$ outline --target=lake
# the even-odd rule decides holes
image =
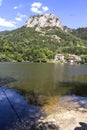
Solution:
[[[10,87],[19,89],[19,90],[27,92],[34,91],[34,92],[46,95],[63,95],[68,93],[72,94],[74,90],[74,95],[75,93],[74,89],[75,87],[76,90],[75,85],[77,86],[79,83],[80,90],[83,85],[84,85],[84,89],[87,83],[87,65],[75,65],[51,63],[41,64],[43,63],[38,64],[30,63],[0,63],[0,78],[14,78],[16,81],[9,84]],[[80,95],[83,95],[84,93],[80,93]],[[86,91],[85,92],[85,94],[87,94]],[[78,92],[77,94],[79,94]],[[73,85],[74,83],[74,86]]]
[[[39,118],[40,118],[41,112],[37,104],[32,103],[30,104],[27,103],[24,98],[19,92],[14,90],[14,89],[18,90],[24,94],[24,95],[27,94],[32,93],[35,95],[42,95],[48,97],[52,97],[50,101],[54,103],[56,102],[52,101],[57,97],[68,96],[73,95],[87,98],[87,65],[77,65],[73,64],[73,65],[68,64],[52,63],[0,63],[0,87],[1,85],[0,92],[0,129],[7,130],[7,128],[12,127],[11,123],[12,124],[16,122],[18,118],[28,119],[30,121],[31,118],[31,122]],[[7,96],[8,97],[11,103],[11,105],[9,102],[7,98]],[[36,116],[34,120],[33,117],[35,115],[36,114]],[[18,110],[17,111],[16,113],[14,109]],[[14,88],[12,89],[7,89],[9,88]],[[15,106],[15,108],[11,108]],[[38,112],[39,114],[38,116],[37,114]]]

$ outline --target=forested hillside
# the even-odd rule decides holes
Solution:
[[[54,27],[51,27],[41,28],[40,32],[36,31],[36,28],[29,28],[23,27],[16,30],[8,32],[0,35],[0,61],[36,61],[45,61],[48,59],[52,59],[56,53],[61,53],[65,54],[70,53],[80,55],[86,55],[87,53],[86,43],[80,39],[73,35],[69,33],[67,33],[58,28]]]
[[[23,27],[17,29],[12,31],[8,31],[0,32],[0,61],[17,61],[21,62],[24,61],[45,62],[48,60],[53,59],[55,54],[57,53],[61,53],[65,55],[65,56],[69,54],[74,54],[84,56],[86,57],[87,51],[87,38],[86,31],[87,33],[87,28],[83,29],[72,30],[66,27],[63,27],[60,20],[53,14],[42,14],[44,15],[31,16],[28,20]]]
[[[82,39],[86,41],[87,43],[87,26],[86,28],[81,28],[75,29],[72,31],[72,35],[73,34]]]

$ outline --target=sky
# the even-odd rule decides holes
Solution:
[[[0,31],[9,30],[13,30],[21,27],[21,26],[25,25],[25,23],[28,19],[30,16],[40,14],[52,13],[58,18],[59,18],[62,23],[63,26],[68,26],[66,27],[72,28],[87,27],[87,0],[0,0]]]

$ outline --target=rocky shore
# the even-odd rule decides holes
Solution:
[[[51,122],[58,128],[55,130],[59,129],[60,130],[87,130],[87,98],[80,97],[74,96],[66,96],[61,99],[60,100],[59,105],[57,105],[52,108],[50,112],[46,117],[46,118],[43,119],[43,122]]]
[[[30,130],[87,130],[87,98],[85,97],[83,97],[72,95],[68,96],[64,96],[58,99],[58,97],[56,97],[52,98],[46,100],[45,98],[46,97],[42,98],[44,97],[39,97],[39,102],[41,106],[44,103],[44,106],[42,106],[42,109],[44,109],[44,111],[46,115],[47,116],[42,117],[30,127]],[[36,96],[33,101],[36,103],[38,98]],[[41,103],[40,101],[41,98]],[[45,103],[45,99],[46,101]],[[44,102],[42,102],[43,100]]]
[[[56,111],[55,110],[52,114],[48,115],[44,120],[43,118],[43,122],[53,122],[51,123],[55,124],[55,126],[59,128],[59,130],[87,130],[87,124],[86,126],[87,120],[87,110],[84,110],[84,113],[83,110],[76,111],[74,110],[69,110],[71,111],[67,110],[61,109],[61,112],[60,113]],[[82,124],[86,124],[84,126],[80,125]],[[85,129],[84,128],[85,126]]]
[[[53,97],[47,97],[42,95],[34,94],[36,93],[32,93],[26,96],[25,94],[25,98],[30,104],[35,105],[40,107],[45,114],[45,116],[40,116],[40,118],[34,122],[31,122],[31,125],[29,120],[23,120],[23,122],[21,122],[15,125],[15,128],[11,130],[14,130],[47,130],[87,130],[87,97],[83,97],[72,95],[60,97],[57,96]],[[12,82],[15,80],[12,78],[8,79],[10,80],[6,79],[0,79],[0,83],[1,85],[6,84],[10,82]]]
[[[40,108],[40,112],[39,110],[36,114],[33,114],[34,111],[31,108],[30,113],[32,113],[32,114],[30,118],[25,118],[19,122],[19,121],[14,124],[12,129],[10,130],[87,130],[87,97],[83,97],[72,95],[60,97],[56,96],[54,97],[50,97],[46,98],[46,96],[39,95],[34,94],[30,94],[28,97],[28,94],[26,100],[31,104]],[[34,119],[36,120],[33,120]]]

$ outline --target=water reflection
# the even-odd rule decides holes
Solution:
[[[69,81],[67,82],[60,82],[60,88],[64,88],[63,89],[65,88],[66,92],[65,90],[65,95],[70,94],[74,94],[80,96],[87,96],[87,83],[75,82],[74,80],[73,82]]]
[[[59,99],[59,103],[61,107],[62,105],[62,107],[67,109],[68,110],[83,110],[84,113],[86,109],[87,111],[87,97],[78,96],[74,95],[66,95],[68,96],[64,96]],[[84,109],[81,109],[82,108]]]
[[[23,121],[24,123],[25,119],[28,125],[29,126],[37,120],[43,115],[42,111],[40,110],[41,109],[33,105],[28,104],[24,99],[25,98],[17,93],[17,92],[10,89],[2,88],[0,88],[0,129],[3,130],[9,130],[11,128],[15,127],[19,127],[19,124],[23,125]],[[20,117],[20,118],[22,122],[19,122],[19,118],[18,117],[11,105],[8,101],[2,90],[2,89],[4,90],[10,101],[14,107],[16,111]],[[28,119],[28,123],[27,121]],[[25,123],[24,125],[26,125]]]
[[[79,83],[79,87],[80,86],[85,83],[86,85],[87,81],[87,66],[85,65],[77,65],[59,64],[40,64],[22,63],[0,63],[0,77],[5,78],[13,77],[13,78],[17,80],[14,82],[10,82],[10,84],[8,84],[8,88],[9,86],[20,90],[20,91],[24,91],[26,93],[30,93],[28,92],[35,91],[33,92],[38,93],[50,96],[53,95],[63,95],[69,93],[71,89],[71,87],[68,87],[70,82],[71,82],[70,86],[74,87],[74,82],[77,83],[75,82]],[[81,85],[80,84],[81,82]]]
[[[9,87],[9,86],[17,89],[24,94],[25,97],[28,102],[28,103],[25,100],[20,94],[13,90],[4,88],[4,89],[10,100],[14,106],[17,111],[18,114],[23,121],[24,122],[20,123],[18,118],[14,111],[11,107],[2,90],[2,87],[0,90],[0,128],[3,130],[9,130],[9,128],[13,127],[13,124],[17,124],[15,126],[19,127],[18,125],[20,124],[20,126],[24,124],[30,126],[34,121],[39,119],[43,114],[42,110],[36,106],[43,106],[43,103],[46,107],[45,108],[48,112],[49,108],[51,108],[58,103],[58,100],[60,97],[74,94],[77,98],[74,99],[77,99],[72,101],[77,102],[84,106],[85,105],[80,103],[83,103],[79,101],[79,97],[76,96],[87,96],[87,66],[85,65],[77,65],[57,64],[39,64],[19,63],[0,63],[0,86],[4,85],[5,86]],[[32,105],[28,104],[29,103],[33,104]],[[14,77],[12,78],[9,77]],[[28,123],[27,121],[28,118]]]

